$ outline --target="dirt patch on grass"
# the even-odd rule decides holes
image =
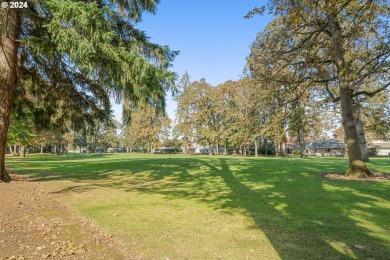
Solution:
[[[0,183],[0,203],[1,207],[0,216],[0,259],[119,259],[128,259],[128,254],[124,250],[114,243],[111,237],[107,236],[83,219],[75,215],[62,204],[55,200],[53,196],[49,194],[42,183],[32,181],[28,181],[22,176],[12,173],[11,176],[13,180],[11,183]]]
[[[367,178],[359,178],[355,177],[345,176],[345,173],[341,172],[327,172],[325,173],[321,173],[320,176],[325,178],[332,179],[352,180],[367,181],[390,181],[390,174],[379,173],[373,173],[375,174],[371,177]]]

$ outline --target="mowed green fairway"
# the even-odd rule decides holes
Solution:
[[[102,155],[31,156],[25,159],[7,158],[7,167],[46,183],[55,194],[79,214],[89,219],[97,226],[127,248],[137,257],[147,259],[352,259],[390,259],[390,182],[329,180],[318,176],[323,172],[344,172],[347,166],[347,160],[342,158],[249,158],[214,156],[106,154]],[[390,158],[373,158],[368,165],[374,171],[390,173]]]

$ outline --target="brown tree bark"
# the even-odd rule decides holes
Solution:
[[[255,157],[258,157],[258,139],[256,138],[254,139],[255,149]]]
[[[17,83],[17,75],[18,61],[17,54],[19,46],[18,38],[19,40],[21,18],[17,9],[1,8],[0,11],[0,182],[10,182],[11,179],[5,167],[5,154],[7,139],[7,133],[9,128],[11,109],[13,90],[14,87]]]
[[[342,115],[342,121],[344,128],[346,142],[348,150],[349,163],[349,167],[346,173],[347,176],[366,177],[373,175],[366,166],[362,158],[361,150],[359,144],[359,140],[357,132],[355,119],[353,114],[352,89],[350,88],[349,73],[345,60],[345,53],[343,47],[343,38],[341,30],[342,30],[335,13],[333,12],[332,7],[329,7],[328,19],[331,37],[332,37],[332,51],[333,59],[335,60],[338,72],[339,90]]]
[[[20,148],[19,157],[24,158],[25,158],[26,152],[26,147],[23,145],[21,145]]]
[[[361,150],[362,158],[364,162],[369,162],[368,152],[367,148],[367,144],[365,136],[364,128],[363,127],[363,123],[359,117],[357,116],[356,120],[356,124],[357,132],[359,139],[359,145]]]
[[[302,128],[301,127],[298,131],[298,138],[300,149],[300,158],[305,158],[305,150],[306,150],[304,138],[304,133]]]
[[[280,149],[280,156],[285,156],[285,152],[286,148],[285,150],[286,145],[284,141],[281,141],[279,151]]]
[[[187,138],[184,138],[183,141],[183,146],[184,148],[183,153],[186,154],[188,153],[188,142]]]
[[[369,162],[368,152],[367,148],[367,144],[364,130],[363,123],[361,119],[361,109],[359,106],[355,106],[355,114],[356,120],[355,125],[356,123],[357,132],[359,140],[359,145],[361,150],[363,162]]]

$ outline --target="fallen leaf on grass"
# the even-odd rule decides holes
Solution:
[[[358,245],[354,245],[355,248],[362,249],[364,249],[368,246]]]

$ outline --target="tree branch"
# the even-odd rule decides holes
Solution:
[[[372,92],[364,91],[359,91],[355,93],[352,94],[352,97],[356,97],[362,95],[363,95],[367,96],[372,97],[378,93],[384,90],[388,87],[390,86],[390,82],[386,84],[380,88],[379,88]]]

